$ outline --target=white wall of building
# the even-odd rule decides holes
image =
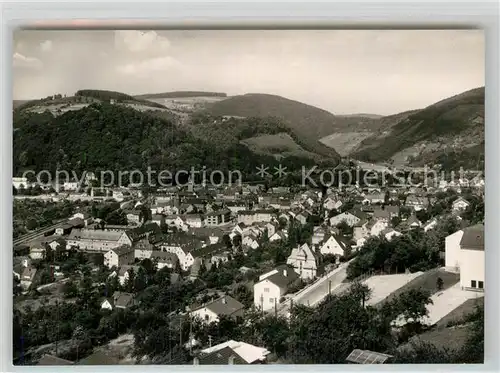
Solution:
[[[197,310],[191,312],[191,317],[196,318],[208,324],[212,322],[218,322],[219,320],[218,315],[207,308],[205,307],[204,307]]]
[[[460,242],[463,236],[464,232],[463,230],[460,230],[450,235],[445,238],[445,266],[448,271],[458,272],[460,268],[461,256]]]
[[[259,282],[254,285],[254,304],[256,308],[261,309],[265,311],[271,309],[275,308],[275,301],[278,305],[280,302],[280,298],[284,295],[285,291],[270,281],[265,279]]]
[[[484,250],[472,250],[462,249],[461,252],[460,277],[460,283],[462,288],[475,288],[479,290],[480,286],[479,282],[482,282],[483,288],[484,290],[485,272],[485,254]],[[475,280],[475,284],[471,283]]]

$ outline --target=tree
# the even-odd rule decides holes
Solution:
[[[240,247],[242,243],[242,239],[241,235],[237,234],[233,237],[232,243],[234,247]]]
[[[74,281],[71,279],[64,284],[63,289],[64,297],[67,298],[72,298],[77,296],[78,294],[78,288]]]
[[[125,280],[124,287],[126,291],[132,293],[134,290],[135,280],[136,274],[134,268],[130,268],[128,271],[128,278]]]
[[[343,220],[339,223],[338,223],[336,227],[338,228],[342,236],[351,236],[353,232],[353,228],[344,220]]]
[[[31,218],[26,221],[26,228],[29,230],[33,230],[37,228],[38,227],[38,223],[35,219]]]
[[[366,285],[357,281],[356,281],[351,284],[350,290],[350,295],[361,302],[363,309],[365,306],[365,304],[370,298],[372,290]]]
[[[442,278],[440,277],[438,277],[436,283],[436,287],[438,291],[442,290],[444,282]]]
[[[164,267],[159,270],[158,270],[154,276],[154,282],[159,285],[166,287],[170,285],[170,281],[171,271],[168,267]]]
[[[133,278],[133,283],[134,293],[138,293],[142,291],[147,287],[148,281],[147,275],[145,269],[141,267],[140,267],[134,279]]]
[[[229,235],[228,234],[224,234],[222,238],[222,243],[229,249],[231,249],[233,245],[233,244]]]
[[[429,292],[421,289],[411,289],[404,292],[395,300],[395,305],[399,312],[407,322],[419,322],[423,317],[428,315],[428,310],[426,306],[429,304],[434,304],[430,296]]]
[[[259,335],[259,339],[267,348],[280,357],[286,356],[288,345],[287,341],[290,336],[290,330],[286,318],[280,317],[275,317],[270,315],[258,321],[255,327]]]

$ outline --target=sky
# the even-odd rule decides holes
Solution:
[[[134,30],[19,30],[14,33],[13,54],[13,99],[35,99],[58,93],[70,95],[80,89],[103,89],[135,94],[190,90],[223,92],[232,95],[251,93],[275,94],[322,108],[336,114],[365,113],[387,115],[424,107],[440,100],[485,84],[485,52],[484,33],[480,30],[192,30],[138,31]]]

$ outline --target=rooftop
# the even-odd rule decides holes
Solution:
[[[479,224],[464,229],[464,233],[460,242],[460,247],[463,249],[484,251],[484,225]]]
[[[345,360],[348,362],[359,364],[381,364],[385,363],[388,359],[394,356],[381,353],[371,351],[367,350],[354,349]]]

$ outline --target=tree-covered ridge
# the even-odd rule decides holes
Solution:
[[[154,170],[189,170],[193,167],[200,171],[204,166],[208,170],[239,170],[245,176],[255,175],[256,167],[265,164],[271,167],[277,166],[279,162],[272,156],[256,154],[238,142],[230,141],[229,146],[208,136],[195,136],[188,130],[178,127],[171,121],[127,107],[103,103],[90,105],[78,111],[71,111],[50,119],[48,114],[14,116],[19,129],[14,134],[14,175],[20,174],[24,170],[28,169],[37,171],[44,170],[54,171],[58,168],[75,172],[109,170],[113,171],[138,169],[144,171],[149,167]],[[291,170],[300,170],[303,165],[310,166],[313,160],[296,157],[289,157],[279,161]],[[252,131],[250,123],[238,136],[250,135]],[[43,126],[37,122],[38,118],[43,119]],[[259,130],[265,130],[266,125],[262,124]]]
[[[138,103],[147,106],[159,108],[164,108],[166,107],[158,103],[134,97],[130,95],[124,93],[113,91],[105,90],[101,90],[83,89],[85,90],[80,90],[75,93],[75,97],[88,97],[97,99],[101,101],[107,101],[114,100],[121,103]]]
[[[134,97],[124,93],[114,91],[104,90],[82,89],[84,90],[78,90],[75,94],[75,96],[93,97],[105,101],[109,101],[110,99],[124,101],[129,100],[134,100]]]
[[[227,97],[226,93],[217,92],[199,91],[174,91],[172,92],[168,92],[149,94],[136,95],[135,98],[140,99],[151,99],[172,98],[182,98],[205,97]]]
[[[432,141],[439,138],[448,139],[453,139],[458,136],[463,136],[472,144],[479,144],[484,142],[484,115],[485,87],[480,87],[441,101],[403,117],[390,128],[383,128],[387,133],[378,133],[362,141],[358,149],[351,155],[358,159],[375,162],[387,160],[396,153],[423,141]]]
[[[204,113],[193,114],[188,126],[190,130],[196,138],[203,139],[207,139],[221,147],[229,147],[243,140],[255,137],[259,135],[274,135],[284,133],[289,135],[298,146],[307,151],[316,155],[323,160],[328,159],[336,166],[337,156],[331,154],[330,150],[318,141],[310,142],[286,124],[286,121],[279,117],[275,117],[271,116],[263,117],[252,116],[244,118],[234,117],[214,116]],[[324,155],[330,152],[329,156]]]

